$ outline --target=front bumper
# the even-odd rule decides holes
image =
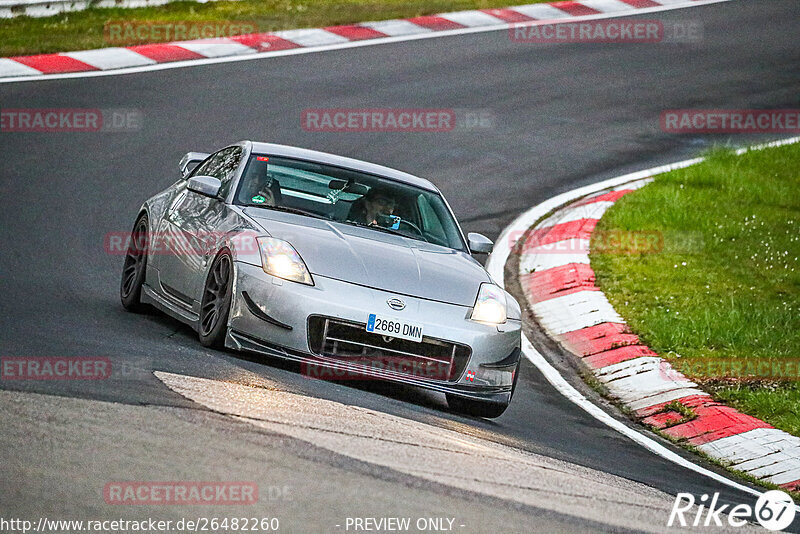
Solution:
[[[400,382],[448,393],[496,402],[508,402],[519,358],[521,341],[520,321],[509,319],[506,324],[498,326],[486,325],[467,320],[472,308],[401,295],[314,275],[315,286],[308,286],[280,279],[267,274],[260,267],[236,261],[233,300],[225,346],[236,349],[252,351],[317,365],[343,372],[353,372],[370,378]],[[322,316],[353,323],[365,323],[370,312],[408,320],[424,325],[424,337],[437,339],[468,346],[471,350],[469,360],[460,369],[459,374],[448,380],[432,379],[335,360],[314,354],[309,343],[309,316]],[[391,310],[386,303],[391,297],[400,297],[407,305],[402,311]],[[337,379],[335,372],[330,378]]]

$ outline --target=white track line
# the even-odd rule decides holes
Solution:
[[[532,26],[559,22],[550,19],[483,27],[472,27],[434,32],[421,29],[419,33],[356,41],[352,41],[321,46],[255,53],[243,55],[181,61],[103,71],[94,71],[59,74],[33,75],[0,78],[0,84],[52,80],[98,77],[131,74],[232,62],[256,60],[271,57],[277,57],[306,54],[416,40],[495,31],[504,31],[517,26]],[[632,9],[624,12],[603,13],[578,17],[571,17],[570,20],[581,21],[636,16],[645,14],[733,1],[729,0],[680,0],[676,3],[657,7]],[[387,34],[389,30],[378,23],[362,23],[361,25],[375,29]],[[518,7],[512,6],[512,10],[527,13]],[[543,6],[547,4],[534,4],[526,7]],[[180,42],[171,43],[182,47]],[[391,21],[395,24],[399,21]]]
[[[750,488],[692,462],[679,455],[653,439],[646,436],[614,418],[590,401],[564,379],[561,375],[536,349],[523,333],[523,353],[540,371],[554,388],[593,417],[659,456],[663,458],[728,486],[753,495],[760,496],[762,492]],[[526,230],[553,209],[584,196],[606,189],[673,170],[690,166],[703,161],[703,158],[695,158],[629,174],[573,190],[554,197],[534,207],[523,213],[503,231],[496,241],[495,249],[488,259],[486,267],[492,277],[497,283],[504,285],[504,267],[512,248],[508,238],[512,235],[522,236]],[[800,142],[800,136],[756,146],[737,150],[738,155],[748,151]]]

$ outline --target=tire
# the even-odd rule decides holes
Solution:
[[[448,405],[452,410],[465,415],[477,417],[493,419],[502,415],[508,407],[513,397],[515,391],[520,370],[520,363],[518,363],[515,371],[510,398],[508,403],[500,403],[471,399],[448,393],[446,396]]]
[[[224,250],[217,255],[213,263],[203,289],[198,330],[198,335],[201,343],[206,347],[223,348],[232,297],[233,269],[233,260],[229,251]]]
[[[133,312],[142,312],[147,306],[141,302],[141,293],[145,278],[147,258],[148,220],[147,215],[141,215],[135,222],[123,266],[120,287],[120,297],[123,307],[127,310]]]

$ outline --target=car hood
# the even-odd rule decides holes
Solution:
[[[243,211],[272,236],[290,242],[302,257],[312,275],[318,275],[400,294],[465,306],[473,306],[481,283],[491,281],[489,275],[479,263],[466,253],[412,239],[365,228],[292,214],[255,208],[247,208]]]

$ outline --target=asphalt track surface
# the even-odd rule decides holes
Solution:
[[[378,384],[342,385],[302,378],[294,366],[233,353],[205,351],[190,329],[160,314],[132,315],[119,305],[118,288],[122,257],[105,253],[104,235],[129,230],[141,201],[178,179],[177,160],[188,150],[208,151],[242,139],[262,140],[323,150],[380,163],[430,178],[441,187],[466,231],[479,231],[493,238],[520,212],[560,192],[624,173],[693,156],[713,142],[741,143],[768,137],[676,136],[660,132],[659,115],[664,108],[798,108],[800,7],[795,0],[739,1],[649,15],[667,21],[700,21],[704,39],[692,44],[526,44],[513,42],[501,31],[129,75],[0,85],[2,108],[133,108],[143,113],[144,125],[140,131],[112,133],[3,133],[0,139],[2,209],[0,213],[0,352],[7,356],[108,356],[122,373],[110,380],[83,382],[2,381],[0,389],[47,394],[19,397],[4,393],[0,406],[5,428],[0,446],[0,463],[9,467],[0,481],[2,515],[33,514],[44,508],[73,514],[98,511],[74,486],[84,474],[112,479],[121,453],[154,479],[166,465],[194,481],[201,474],[232,480],[231,471],[208,471],[208,460],[217,469],[238,464],[244,451],[264,446],[218,414],[199,409],[180,416],[195,425],[191,431],[158,421],[161,414],[198,406],[170,390],[152,375],[153,370],[268,387],[363,407],[479,437],[615,475],[673,494],[722,492],[722,501],[752,503],[752,498],[657,457],[598,422],[556,392],[526,361],[514,401],[505,415],[494,421],[469,419],[448,412],[442,396]],[[431,492],[452,510],[487,509],[485,532],[504,524],[510,532],[522,527],[517,513],[532,513],[542,530],[598,530],[600,524],[518,508],[510,504],[428,486],[343,459],[334,460],[291,442],[288,450],[317,464],[319,473],[295,472],[297,480],[321,477],[331,465],[368,489],[367,495],[343,495],[342,514],[357,515],[374,496]],[[304,108],[449,108],[490,111],[494,127],[444,133],[323,133],[303,131],[299,119]],[[74,455],[94,458],[83,471]],[[152,418],[132,409],[157,410]],[[86,415],[106,410],[107,419]]]

